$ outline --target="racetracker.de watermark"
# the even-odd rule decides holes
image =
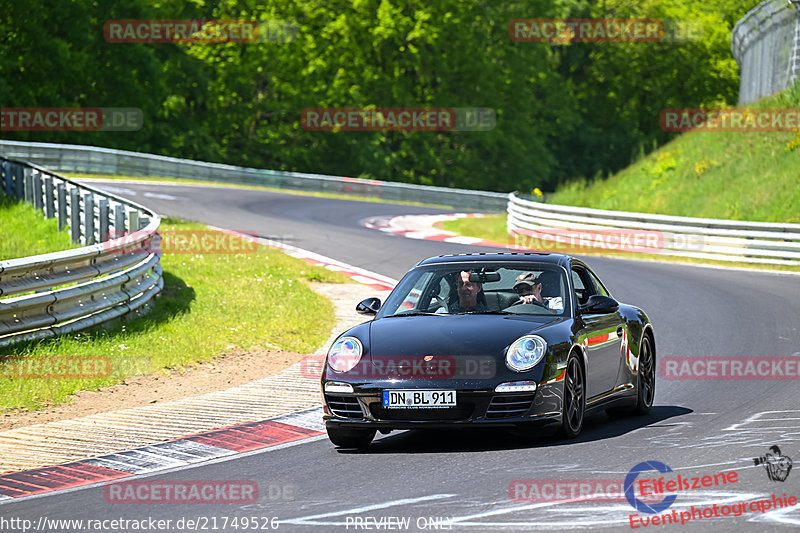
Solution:
[[[452,108],[448,107],[429,108],[425,107],[371,108],[363,107],[343,107],[339,108],[305,108],[301,113],[301,126],[307,131],[489,131],[496,127],[496,112],[493,108],[473,107]]]
[[[0,131],[137,131],[143,127],[143,115],[141,109],[128,107],[122,108],[96,107],[88,108],[62,108],[27,107],[23,108],[0,108]]]
[[[103,30],[105,41],[113,43],[194,43],[255,42],[257,38],[258,21],[249,20],[129,20],[109,20],[105,22]]]
[[[684,108],[663,109],[660,114],[660,128],[666,132],[683,132],[694,131],[717,132],[791,132],[800,128],[800,108],[768,108],[706,109]]]
[[[109,20],[105,22],[103,30],[105,41],[112,43],[202,43],[207,44],[226,43],[289,42],[295,39],[299,29],[290,22],[278,19],[262,20],[193,20],[124,19],[126,20]]]
[[[714,356],[699,356],[695,357],[679,356],[659,358],[659,378],[669,380],[800,380],[800,357],[760,357],[746,356],[736,357]]]
[[[702,40],[704,32],[702,22],[693,20],[637,18],[532,18],[528,19],[515,19],[509,22],[508,33],[512,41],[523,42],[573,43],[578,42],[682,42]]]
[[[245,480],[192,480],[183,481],[162,480],[158,481],[129,481],[105,485],[103,491],[105,502],[113,504],[247,504],[258,502],[259,497],[259,487],[255,481]]]
[[[701,235],[694,235],[656,231],[615,229],[601,230],[550,228],[543,227],[535,229],[515,229],[509,239],[509,248],[516,249],[548,250],[560,253],[587,253],[601,251],[610,251],[632,253],[660,253],[666,250],[699,251],[705,248],[705,237]]]
[[[535,230],[517,229],[514,233],[514,245],[528,249],[551,250],[562,252],[570,251],[576,252],[600,249],[627,252],[650,253],[656,253],[662,250],[664,246],[663,233],[656,231],[634,230],[575,230],[555,228],[543,228]]]
[[[384,379],[401,378],[432,379],[486,379],[493,378],[496,374],[496,362],[494,358],[477,356],[448,356],[444,355],[430,356],[374,356],[362,358],[351,370],[341,373],[349,378]],[[316,380],[320,379],[326,360],[326,356],[308,356],[301,361],[301,375],[305,378]],[[335,375],[332,371],[327,375],[330,379],[335,379]]]
[[[147,254],[159,252],[163,254],[231,254],[254,253],[258,251],[259,245],[253,232],[228,232],[209,230],[165,230],[159,232],[158,236],[143,241],[138,238],[136,233],[110,231],[102,245],[116,254]]]
[[[0,362],[0,379],[89,379],[108,378],[112,373],[112,362],[110,358],[105,356],[43,356],[39,357],[29,356],[17,358],[7,358]]]
[[[535,503],[551,501],[566,502],[573,501],[596,500],[607,502],[626,501],[626,497],[624,493],[623,481],[618,479],[519,479],[511,481],[508,488],[509,499],[517,503]],[[644,497],[644,501],[660,501],[660,495],[652,495]]]

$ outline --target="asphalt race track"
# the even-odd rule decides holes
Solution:
[[[337,452],[324,436],[297,443],[143,478],[153,480],[256,480],[261,496],[256,504],[108,504],[101,486],[54,493],[0,505],[0,519],[171,519],[169,526],[150,530],[280,531],[451,530],[461,531],[565,530],[570,528],[631,530],[631,515],[637,520],[655,515],[635,511],[625,498],[571,501],[568,485],[591,479],[590,485],[617,483],[640,461],[662,462],[686,479],[736,470],[739,478],[725,485],[679,491],[675,503],[666,511],[688,512],[771,497],[800,496],[800,471],[791,471],[785,481],[771,481],[764,467],[753,462],[777,444],[783,454],[800,462],[800,383],[797,380],[658,380],[652,413],[645,417],[609,418],[604,414],[587,419],[582,435],[574,441],[560,442],[545,435],[532,436],[503,431],[398,432],[378,437],[366,452]],[[587,257],[616,299],[645,308],[655,327],[658,356],[800,356],[800,276],[706,268],[675,264]],[[119,183],[107,188],[159,212],[276,239],[397,279],[415,262],[437,254],[489,251],[489,249],[393,236],[365,228],[360,223],[368,217],[443,212],[444,210],[227,188]],[[799,507],[744,514],[698,518],[685,525],[632,522],[642,530],[773,531],[796,529],[800,523]],[[134,531],[109,522],[102,529],[50,528],[49,531]]]

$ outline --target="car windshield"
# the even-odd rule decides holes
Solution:
[[[565,298],[567,285],[564,270],[556,265],[537,263],[513,264],[461,264],[449,263],[415,268],[404,277],[388,298],[381,311],[381,317],[417,315],[507,314],[552,316],[569,314],[569,299]]]

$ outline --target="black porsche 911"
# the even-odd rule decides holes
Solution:
[[[653,403],[655,388],[655,340],[652,325],[643,310],[615,301],[598,277],[580,260],[566,255],[537,253],[500,253],[439,256],[421,261],[404,276],[382,305],[378,298],[368,298],[357,305],[357,312],[375,317],[341,334],[329,349],[321,380],[324,403],[324,418],[329,439],[338,447],[357,448],[368,446],[377,431],[439,427],[491,425],[502,426],[558,425],[564,438],[576,437],[581,431],[585,413],[600,409],[646,414]]]

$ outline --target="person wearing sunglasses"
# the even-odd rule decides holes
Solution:
[[[537,304],[546,308],[554,312],[563,312],[563,301],[560,296],[550,297],[542,297],[544,272],[537,277],[533,272],[529,272],[519,275],[515,280],[514,289],[517,293],[521,303],[530,304]]]

